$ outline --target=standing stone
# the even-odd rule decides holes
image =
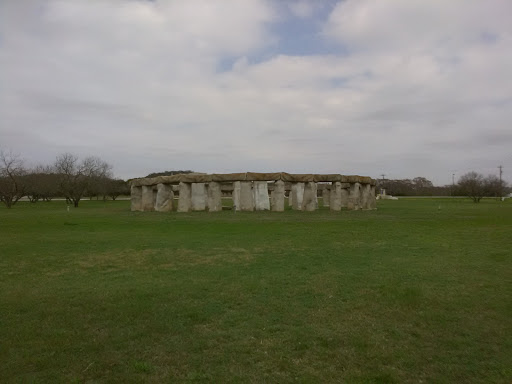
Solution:
[[[154,199],[153,186],[142,186],[142,210],[145,211],[153,211],[154,209]]]
[[[302,210],[302,205],[304,193],[304,187],[305,189],[304,183],[300,182],[298,183],[293,183],[292,186],[291,193],[290,193],[292,197],[292,209],[297,210]]]
[[[155,206],[155,210],[161,212],[167,212],[172,211],[173,207],[173,203],[174,195],[172,190],[172,186],[165,184],[161,183],[157,185],[157,193]]]
[[[240,182],[240,210],[245,211],[253,211],[254,209],[254,196],[252,188],[252,182],[248,182],[244,181],[245,182]]]
[[[268,185],[267,181],[253,181],[254,204],[257,211],[266,210],[270,210],[270,205],[268,191]]]
[[[330,195],[330,210],[335,211],[340,211],[341,209],[341,202],[342,192],[341,183],[339,182],[333,182],[331,186]]]
[[[177,211],[180,212],[189,212],[191,208],[191,184],[189,183],[180,182],[179,185],[179,198]]]
[[[292,191],[290,191],[292,190],[288,191],[288,206],[291,207],[293,206],[293,204]]]
[[[370,209],[377,209],[376,202],[376,189],[375,185],[371,185],[370,190],[370,195],[369,200],[370,198],[370,205],[369,203]]]
[[[131,211],[141,211],[143,210],[142,203],[142,187],[138,186],[131,186]]]
[[[317,184],[314,182],[306,182],[303,197],[302,209],[305,211],[312,211],[316,210],[318,204],[317,197]]]
[[[206,208],[207,199],[206,196],[206,188],[205,183],[192,183],[191,188],[191,207],[192,211],[204,211]]]
[[[222,210],[222,196],[221,187],[218,182],[211,182],[208,184],[207,191],[208,199],[207,204],[209,212],[216,212]]]
[[[359,183],[352,183],[350,187],[350,193],[348,201],[348,207],[346,207],[350,210],[357,210],[361,209],[361,184]]]
[[[233,190],[232,194],[233,204],[233,208],[235,211],[240,210],[240,198],[241,182],[239,181],[235,181],[237,182],[233,182]]]
[[[325,207],[329,207],[330,205],[330,190],[326,185],[326,188],[322,191],[323,205]]]
[[[153,205],[154,209],[156,207],[157,197],[157,189],[154,185],[153,188]]]
[[[274,183],[274,188],[272,192],[271,193],[271,209],[272,211],[283,212],[284,210],[285,196],[285,184],[283,181],[279,180]]]
[[[341,183],[341,207],[343,208],[347,208],[348,206],[349,194],[350,188],[350,184],[348,183]]]
[[[370,206],[370,196],[371,190],[370,192],[371,187],[370,184],[363,184],[361,187],[362,191],[361,192],[361,207],[363,210],[367,210],[371,209]]]

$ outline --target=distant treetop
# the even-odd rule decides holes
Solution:
[[[172,171],[168,171],[152,173],[151,173],[145,177],[148,178],[150,178],[160,176],[170,176],[180,174],[184,174],[195,173],[191,170],[174,170]]]

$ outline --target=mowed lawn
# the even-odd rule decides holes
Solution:
[[[378,202],[378,210],[335,213],[323,208],[316,212],[178,213],[129,212],[129,201],[108,202],[82,201],[79,208],[67,210],[64,202],[17,203],[10,211],[0,206],[0,383],[119,383],[144,382],[283,383],[294,382],[317,383],[511,383],[512,375],[512,201],[483,200],[479,205],[463,199],[405,199]]]

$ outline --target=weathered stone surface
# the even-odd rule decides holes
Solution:
[[[254,202],[255,210],[259,211],[264,210],[270,210],[270,204],[268,190],[268,185],[267,181],[254,181],[253,186]]]
[[[142,210],[145,211],[153,211],[154,209],[154,199],[153,186],[142,186]]]
[[[207,204],[209,212],[216,212],[222,210],[222,196],[221,187],[218,182],[210,182],[207,187],[207,193],[208,199]]]
[[[155,206],[155,210],[161,212],[167,212],[172,211],[173,207],[174,194],[170,185],[160,183],[157,186],[157,193]]]
[[[193,172],[195,173],[188,173],[179,175],[179,182],[196,183],[206,183],[212,181],[212,175],[210,175],[203,173],[199,173]]]
[[[281,172],[281,180],[286,181],[284,182],[301,183],[307,182],[311,181],[314,181],[314,175],[312,174],[291,174],[283,172]]]
[[[177,211],[180,212],[189,212],[191,209],[191,184],[189,183],[180,182],[179,187],[179,198]]]
[[[348,206],[349,197],[350,191],[350,184],[346,183],[341,183],[341,207],[343,208],[347,208]]]
[[[269,181],[280,180],[281,178],[281,173],[261,173],[247,172],[246,175],[246,181]]]
[[[204,211],[206,208],[207,199],[205,183],[191,183],[191,207],[192,211]]]
[[[141,211],[143,210],[142,203],[142,187],[140,186],[136,186],[132,185],[131,188],[131,211]]]
[[[357,210],[361,209],[361,184],[357,182],[352,184],[351,183],[350,189],[347,208],[350,210]]]
[[[303,182],[297,182],[299,183],[294,183],[292,184],[292,188],[290,193],[292,198],[292,209],[297,210],[302,210],[302,205],[304,193],[304,190],[305,186]]]
[[[361,187],[361,207],[363,210],[367,210],[371,209],[370,205],[370,201],[371,185],[369,184],[362,184]]]
[[[241,183],[240,181],[236,181],[234,182],[233,183],[233,189],[232,193],[233,205],[233,209],[236,210],[240,210],[240,199]]]
[[[252,188],[252,182],[240,182],[240,210],[245,211],[253,211],[254,209],[254,196]]]
[[[271,210],[274,211],[280,212],[284,211],[285,197],[285,184],[284,182],[279,180],[274,183],[274,188],[272,192],[271,193]]]
[[[314,181],[317,182],[333,182],[340,181],[341,183],[341,179],[342,175],[338,174],[314,174]]]
[[[165,184],[178,184],[179,182],[192,183],[207,183],[211,181],[220,182],[251,181],[274,181],[281,180],[287,182],[309,182],[313,181],[318,182],[343,182],[369,184],[375,185],[376,181],[368,177],[363,177],[354,175],[350,176],[337,174],[291,174],[283,172],[273,173],[260,173],[247,172],[243,173],[221,174],[190,173],[167,176],[159,176],[151,178],[141,178],[130,180],[131,185],[136,186],[155,186],[160,183]]]
[[[370,209],[377,209],[376,196],[376,187],[375,185],[371,185],[370,194]]]
[[[375,188],[375,179],[355,175],[349,176],[332,174],[326,175],[271,173],[242,173],[237,174],[221,175],[195,174],[163,176],[130,180],[132,194],[131,199],[131,209],[135,211],[140,210],[172,210],[175,205],[171,197],[167,198],[167,194],[180,192],[180,201],[177,205],[179,211],[200,210],[208,209],[213,211],[222,209],[218,193],[233,197],[234,209],[251,211],[255,209],[260,210],[280,210],[288,193],[288,204],[295,210],[312,210],[318,208],[318,193],[323,197],[324,206],[330,206],[334,200],[335,205],[333,210],[338,210],[338,200],[341,208],[346,207],[350,209],[376,209]],[[270,202],[267,195],[277,187],[277,193],[273,194]],[[211,192],[205,183],[213,182]],[[332,180],[333,185],[323,184]],[[284,182],[284,191],[280,192],[283,185],[279,182]],[[269,181],[275,181],[269,186],[267,185]],[[321,184],[304,184],[316,182]]]
[[[324,188],[322,192],[323,204],[324,207],[329,207],[330,205],[330,196],[331,190],[328,188]]]
[[[302,210],[308,211],[312,211],[316,210],[318,205],[317,194],[317,184],[314,182],[306,182],[305,185],[303,197],[302,208]]]
[[[342,191],[341,184],[340,182],[333,182],[331,187],[330,194],[330,210],[335,211],[340,211],[341,209],[341,195]]]

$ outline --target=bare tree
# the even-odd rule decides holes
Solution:
[[[28,174],[23,178],[26,188],[26,194],[31,202],[37,202],[38,200],[49,201],[58,194],[59,183],[59,179],[54,170],[53,167],[49,166],[40,165],[26,172]]]
[[[12,152],[6,153],[0,150],[0,200],[10,209],[25,193],[22,179],[26,172],[23,161],[18,155],[14,155]]]
[[[59,177],[59,184],[61,192],[69,201],[73,202],[74,206],[78,207],[79,202],[87,190],[91,190],[95,180],[110,176],[111,165],[96,157],[88,157],[82,160],[70,153],[66,153],[57,157],[55,164],[55,170]]]
[[[473,200],[473,202],[478,203],[485,194],[485,181],[484,177],[480,174],[476,172],[472,171],[465,174],[459,179],[458,185],[462,193],[464,194]]]
[[[499,177],[495,175],[488,175],[484,180],[484,184],[485,196],[494,197],[501,197],[502,185],[502,181],[500,181]]]
[[[113,199],[111,200],[116,200],[117,197],[121,195],[129,195],[130,193],[130,189],[127,182],[123,180],[119,179],[109,179],[108,190],[108,195]]]

